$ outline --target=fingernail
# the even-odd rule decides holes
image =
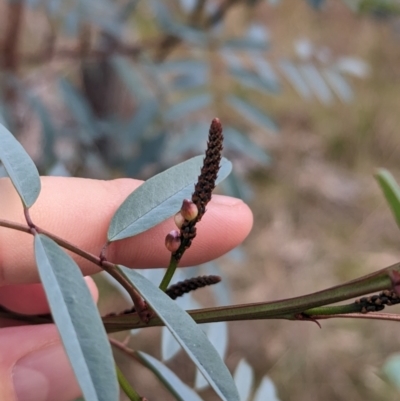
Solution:
[[[244,202],[240,199],[228,196],[220,195],[213,195],[212,198],[212,202],[219,205],[224,206],[234,206],[238,204],[242,203]]]
[[[19,360],[13,370],[13,378],[15,391],[18,401],[35,401],[70,400],[79,397],[80,391],[69,363],[61,345],[53,345],[30,353]]]

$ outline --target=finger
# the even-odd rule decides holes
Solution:
[[[1,379],[0,390],[0,400],[15,401],[70,401],[80,396],[80,391],[71,367],[60,342],[56,327],[52,324],[35,326],[11,327],[0,330],[0,375]]]
[[[42,177],[42,190],[38,200],[31,210],[32,220],[40,227],[98,256],[106,238],[107,229],[113,214],[129,194],[140,185],[140,181],[125,179],[106,181],[56,177]],[[252,225],[252,216],[248,207],[240,200],[222,196],[214,196],[202,220],[198,225],[198,235],[192,246],[186,253],[182,261],[182,265],[193,265],[217,258],[242,242],[249,232]],[[170,255],[163,244],[167,233],[175,227],[173,220],[169,219],[148,231],[132,238],[112,243],[108,250],[108,260],[132,267],[157,267],[166,266]],[[32,237],[28,234],[5,228],[0,226],[0,285],[30,283],[39,282],[33,256]],[[9,179],[0,179],[0,192],[2,196],[2,206],[0,210],[0,218],[25,224],[21,203]],[[74,255],[85,275],[96,272],[100,268]]]
[[[31,314],[35,315],[40,314],[46,314],[50,312],[49,306],[46,297],[42,284],[37,283],[35,284],[7,285],[7,286],[0,287],[0,305],[12,311],[23,314]],[[91,277],[84,277],[91,294],[96,303],[98,299],[98,290],[96,285]],[[7,326],[3,322],[2,327]]]

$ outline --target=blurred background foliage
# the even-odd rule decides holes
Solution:
[[[226,280],[224,290],[217,286],[196,296],[201,305],[232,302],[254,302],[304,294],[365,274],[399,260],[398,232],[372,176],[374,167],[385,166],[400,178],[399,112],[400,8],[398,0],[313,0],[296,2],[272,0],[16,0],[0,2],[0,118],[27,148],[42,174],[99,178],[132,177],[144,179],[204,149],[209,123],[215,115],[222,119],[226,139],[224,155],[234,162],[234,173],[225,181],[223,191],[250,201],[255,215],[255,227],[245,247],[216,263],[198,268],[200,272],[221,273]],[[263,384],[267,373],[276,385],[280,400],[398,400],[398,389],[386,381],[380,369],[387,357],[400,349],[400,340],[393,337],[394,323],[337,321],[324,322],[321,332],[308,323],[268,322],[230,323],[230,343],[223,346],[231,371],[241,368],[242,387],[254,380],[256,388],[243,390],[243,400]],[[160,331],[146,330],[146,336],[138,334],[130,344],[162,359],[186,381],[202,389],[184,356],[168,351],[172,346],[162,333],[164,351],[156,351],[151,338],[159,339]],[[135,364],[138,381],[150,389],[151,381]],[[203,387],[202,398],[212,401],[214,396]],[[106,299],[100,308],[110,308]]]

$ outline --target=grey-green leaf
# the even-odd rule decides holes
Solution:
[[[150,306],[169,329],[197,367],[208,381],[220,398],[225,401],[239,401],[239,396],[232,377],[224,363],[201,329],[188,314],[177,306],[175,302],[148,280],[138,273],[123,266],[118,266],[136,289],[140,293]]]
[[[400,188],[396,181],[389,171],[383,169],[379,169],[375,176],[378,182],[391,209],[397,224],[400,228]]]
[[[196,182],[200,173],[203,162],[203,156],[197,156],[173,167],[149,179],[127,197],[127,198],[115,213],[111,221],[108,232],[108,241],[114,241],[130,237],[145,231],[174,215],[178,211],[181,206],[183,199],[190,197],[194,189],[194,185]],[[229,175],[232,165],[227,159],[223,158],[220,165],[220,169],[218,174],[217,183],[220,182]]]
[[[278,132],[278,128],[274,121],[261,110],[257,108],[249,103],[235,96],[228,96],[228,103],[242,115],[253,123],[257,124],[269,130],[274,133]]]
[[[34,163],[20,143],[16,139],[1,123],[0,125],[0,159],[21,199],[25,207],[28,208],[32,206],[38,197],[41,187],[40,177],[37,169]]]
[[[35,256],[40,276],[50,307],[52,315],[62,340],[65,349],[83,394],[86,401],[118,401],[119,391],[111,348],[96,306],[91,296],[78,266],[53,240],[43,235],[35,235]]]
[[[136,355],[144,365],[156,375],[161,382],[174,397],[178,401],[202,401],[201,397],[192,389],[180,380],[180,379],[176,374],[160,361],[150,355],[143,352],[137,351]]]

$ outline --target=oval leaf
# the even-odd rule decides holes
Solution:
[[[38,197],[41,187],[40,177],[37,168],[23,147],[16,139],[4,126],[0,124],[0,159],[21,199],[25,207],[28,208],[32,206]]]
[[[400,228],[400,188],[397,183],[393,176],[392,176],[390,172],[384,169],[379,169],[375,176],[379,184],[390,207],[395,218],[397,224]]]
[[[239,401],[239,396],[234,383],[233,379],[224,363],[201,329],[188,314],[177,306],[175,302],[153,284],[138,273],[123,266],[118,266],[121,271],[127,278],[169,329],[197,367],[202,373],[218,395],[222,400],[231,401]]]
[[[184,198],[189,198],[193,191],[195,182],[197,181],[203,162],[203,156],[197,156],[173,167],[149,179],[133,192],[126,199],[116,212],[112,218],[108,232],[108,241],[114,241],[119,240],[133,236],[145,231],[174,215],[179,209]],[[232,165],[227,159],[223,158],[221,161],[220,169],[218,174],[217,183],[220,182],[229,175]]]
[[[142,363],[150,370],[156,375],[161,382],[174,397],[178,401],[202,401],[199,395],[192,389],[180,380],[180,379],[177,375],[161,362],[155,358],[143,352],[137,351],[136,354]]]
[[[78,266],[54,241],[43,235],[36,235],[34,241],[36,262],[38,267],[39,273],[50,307],[52,315],[62,340],[65,349],[85,399],[89,401],[117,401],[119,391],[111,348],[96,306],[92,298]]]

